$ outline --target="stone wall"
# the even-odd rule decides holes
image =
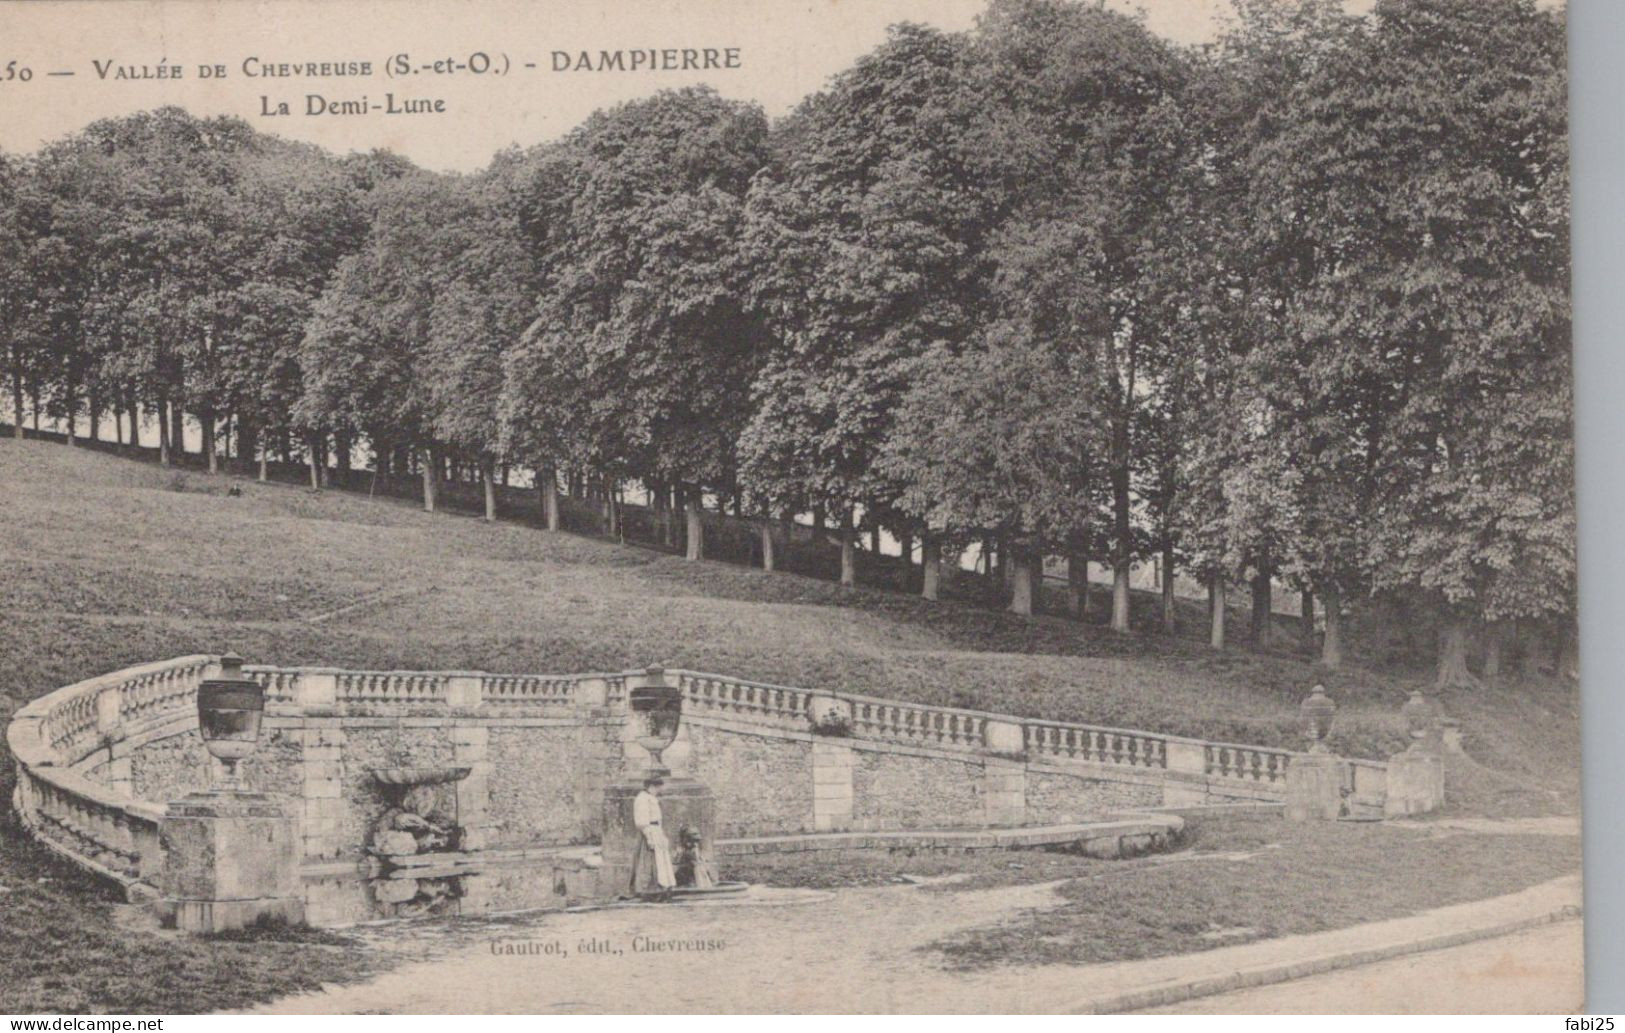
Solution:
[[[1164,803],[1162,786],[1121,781],[1094,780],[1070,775],[1061,775],[1029,770],[1026,777],[1026,819],[1028,824],[1059,824],[1099,817],[1114,810],[1159,806]]]
[[[603,751],[602,733],[591,725],[541,727],[492,727],[489,732],[488,755],[490,761],[487,846],[497,847],[588,842],[597,832],[588,812],[595,813],[602,807],[602,770],[591,780],[581,777]]]
[[[128,755],[129,792],[138,799],[168,801],[209,786],[219,771],[218,763],[207,754],[194,727],[182,732],[135,746]],[[262,735],[262,741],[253,754],[239,765],[239,775],[243,783],[252,791],[286,794],[298,792],[299,745],[279,729],[271,729]],[[110,784],[116,780],[107,777],[112,764],[91,770],[88,774],[92,779]]]
[[[964,761],[912,754],[857,750],[853,772],[853,823],[862,829],[886,829],[977,826],[983,824],[982,782],[983,768],[981,761]]]
[[[467,848],[552,848],[598,841],[605,788],[647,769],[629,708],[633,690],[655,685],[676,689],[683,708],[682,732],[663,758],[675,772],[707,782],[715,791],[721,835],[731,838],[815,831],[1004,828],[1089,819],[1130,808],[1282,800],[1292,753],[1280,749],[1188,739],[1156,733],[1004,716],[833,692],[820,692],[685,671],[645,671],[567,676],[260,667],[244,669],[265,690],[267,706],[261,744],[240,770],[249,788],[291,796],[306,866],[354,863],[388,802],[369,769],[395,765],[469,767],[469,776],[441,793],[469,833]],[[18,709],[5,733],[19,772],[14,806],[30,832],[85,867],[130,886],[146,883],[163,860],[157,845],[168,802],[210,785],[213,770],[195,728],[197,686],[219,668],[215,657],[190,656],[129,668],[59,689]],[[1380,812],[1386,792],[1384,764],[1361,760],[1350,778],[1365,809]]]
[[[794,738],[744,733],[692,722],[685,726],[686,750],[672,754],[673,770],[704,782],[715,791],[721,835],[728,836],[807,831],[814,827],[813,798],[813,745],[809,737]]]

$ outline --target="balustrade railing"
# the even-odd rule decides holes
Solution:
[[[191,656],[116,672],[60,689],[18,709],[6,731],[18,770],[16,806],[26,824],[50,846],[88,868],[130,884],[156,856],[159,807],[93,781],[74,768],[102,746],[118,725],[149,730],[193,707],[197,687],[216,658]],[[1168,770],[1170,746],[1178,745],[1178,771],[1281,793],[1294,752],[1268,747],[1202,741],[1133,730],[1013,717],[976,711],[759,683],[697,672],[672,670],[687,712],[784,730],[809,731],[813,699],[824,695],[840,702],[855,740],[973,753],[1019,748],[1038,761]],[[616,710],[626,707],[628,683],[645,672],[571,676],[408,671],[349,671],[254,666],[244,669],[264,687],[271,704],[293,707],[313,696],[344,708],[490,706],[492,718],[531,707],[576,707],[584,701]],[[1347,776],[1360,799],[1380,799],[1384,769],[1380,762],[1355,760]]]
[[[923,745],[962,749],[981,749],[985,744],[985,726],[991,715],[973,711],[925,706],[860,696],[840,696],[852,705],[852,732],[855,737],[893,743]]]
[[[1293,755],[1292,751],[1260,747],[1221,743],[1204,743],[1207,776],[1268,785],[1284,785],[1287,768]]]
[[[534,675],[501,675],[485,674],[480,677],[482,702],[488,704],[530,706],[561,706],[574,704],[578,679],[574,677],[553,677]]]
[[[749,682],[708,674],[678,671],[667,673],[675,678],[683,694],[685,708],[692,708],[696,712],[724,713],[777,724],[804,723],[809,699],[815,694],[806,690]]]
[[[143,859],[157,859],[158,808],[88,779],[72,767],[100,747],[114,728],[108,722],[131,725],[184,710],[194,701],[197,687],[214,658],[190,656],[115,672],[59,689],[20,708],[7,726],[7,743],[17,768],[16,809],[22,821],[47,846],[85,868],[128,885],[141,878]]]
[[[1150,768],[1166,768],[1166,738],[1149,733],[1068,723],[1030,720],[1023,722],[1025,743],[1029,754],[1046,759],[1072,760]]]

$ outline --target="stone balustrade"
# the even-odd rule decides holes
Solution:
[[[1205,772],[1212,777],[1284,788],[1287,768],[1294,755],[1292,751],[1234,744],[1209,742],[1204,744],[1206,761]]]
[[[1083,761],[1101,764],[1115,764],[1133,767],[1163,768],[1167,766],[1167,737],[1147,733],[1104,727],[1031,720],[1024,722],[1026,747],[1030,755],[1050,759]]]
[[[730,715],[769,725],[806,727],[809,700],[816,694],[806,690],[744,681],[715,675],[683,671],[667,671],[667,676],[674,679],[682,691],[685,713]]]
[[[956,815],[976,807],[972,822],[1001,827],[1069,813],[1074,785],[1122,785],[1097,794],[1105,807],[1117,792],[1180,806],[1236,800],[1282,800],[1293,751],[1185,738],[1143,731],[1026,718],[753,682],[702,672],[667,670],[683,694],[685,716],[713,730],[690,746],[698,764],[734,765],[716,752],[731,735],[739,768],[716,769],[719,786],[747,771],[773,770],[789,795],[806,779],[805,799],[774,819],[786,830],[881,827],[915,813],[904,806],[889,808],[877,794],[905,792],[940,798],[943,778],[960,787]],[[558,676],[449,671],[351,671],[328,668],[251,666],[244,670],[267,690],[267,730],[286,748],[262,750],[273,790],[301,797],[306,859],[337,859],[353,848],[357,815],[344,772],[367,750],[380,750],[378,737],[404,719],[454,760],[478,768],[461,792],[468,813],[491,814],[492,835],[514,836],[534,808],[564,792],[588,802],[553,823],[565,838],[589,834],[597,786],[619,765],[628,683],[649,676],[642,671]],[[196,733],[195,692],[216,658],[189,656],[118,671],[57,690],[19,709],[6,732],[19,773],[14,805],[31,831],[58,852],[129,887],[141,883],[155,861],[162,802],[137,799],[135,785],[178,787],[174,779],[156,784],[131,773],[131,753]],[[532,742],[557,750],[588,749],[554,774],[521,778],[517,791],[537,794],[521,807],[514,787],[486,790],[487,778],[509,777],[500,759],[527,756]],[[1379,761],[1353,761],[1346,778],[1364,808],[1380,807],[1385,769]],[[759,814],[788,798],[746,777],[739,790]],[[602,728],[583,738],[571,728]]]
[[[132,798],[116,776],[110,784],[91,780],[77,768],[100,760],[117,769],[124,732],[167,715],[186,713],[194,702],[197,686],[215,660],[206,656],[190,656],[115,672],[59,689],[18,709],[7,728],[7,742],[18,771],[13,804],[24,825],[46,846],[87,869],[129,887],[137,885],[157,862],[157,838],[162,806]]]
[[[864,696],[836,694],[836,698],[848,700],[852,705],[852,730],[854,737],[873,741],[963,750],[980,750],[985,746],[984,725],[994,715],[959,709],[910,704]]]

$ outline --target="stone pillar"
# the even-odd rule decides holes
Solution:
[[[990,826],[1020,826],[1026,821],[1026,767],[1025,734],[1021,725],[1010,722],[990,720],[984,724],[984,744],[989,753],[984,759],[983,782],[984,823]]]
[[[243,927],[266,918],[298,923],[303,917],[299,872],[300,852],[294,819],[277,798],[252,793],[197,793],[169,805],[159,828],[165,862],[161,878],[162,893],[174,911],[177,928],[189,932],[219,932]]]
[[[854,814],[854,789],[853,776],[855,764],[855,750],[844,740],[816,736],[813,741],[813,807],[815,831],[836,831],[850,829]]]
[[[345,734],[336,718],[312,718],[290,734],[300,747],[300,795],[302,852],[304,857],[313,860],[328,860],[338,858],[343,851],[343,822],[345,807],[342,790],[342,758]]]
[[[489,729],[485,724],[458,724],[450,729],[453,748],[453,765],[460,767],[466,766],[472,769],[468,775],[454,784],[457,820],[462,829],[461,850],[472,851],[484,849],[488,841],[489,778],[490,764],[488,757]]]
[[[1391,757],[1388,761],[1384,805],[1384,818],[1391,818],[1431,812],[1442,806],[1444,801],[1444,768],[1442,754],[1419,741],[1408,749]]]
[[[1287,769],[1285,813],[1288,820],[1299,821],[1336,820],[1341,814],[1342,802],[1343,761],[1329,752],[1312,752],[1293,757]]]
[[[1206,764],[1206,747],[1204,743],[1170,740],[1165,743],[1165,757],[1168,776],[1163,785],[1163,805],[1169,807],[1201,806],[1207,803]]]

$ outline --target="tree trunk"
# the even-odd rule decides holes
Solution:
[[[1252,607],[1251,612],[1250,636],[1254,644],[1260,649],[1268,649],[1272,644],[1272,571],[1267,567],[1260,567],[1251,582]]]
[[[422,481],[423,506],[426,512],[434,512],[436,508],[438,489],[439,458],[433,447],[422,450],[420,466]]]
[[[855,537],[852,507],[847,507],[843,513],[840,528],[840,586],[848,588],[856,587]]]
[[[812,507],[811,515],[815,534],[815,540],[821,540],[826,530],[827,522],[826,510],[824,504],[817,504]]]
[[[1010,547],[1011,599],[1008,608],[1010,612],[1026,616],[1032,615],[1034,611],[1034,561],[1033,550],[1028,547]]]
[[[1436,688],[1476,688],[1482,685],[1468,669],[1468,653],[1469,631],[1467,621],[1456,615],[1449,615],[1441,632],[1436,683]]]
[[[1320,658],[1321,665],[1328,668],[1337,668],[1341,666],[1342,656],[1341,625],[1342,618],[1340,596],[1340,591],[1334,587],[1325,587],[1321,593],[1321,603],[1325,618],[1325,633],[1321,643]]]
[[[914,537],[913,532],[904,532],[900,538],[901,580],[901,590],[906,592],[912,589],[913,569]]]
[[[99,397],[93,392],[89,399],[87,415],[88,419],[88,440],[93,443],[98,442],[100,438],[101,406]]]
[[[1501,674],[1505,628],[1500,621],[1492,621],[1487,623],[1484,629],[1484,655],[1482,667],[1482,674],[1485,679],[1490,680],[1498,679]]]
[[[1215,649],[1224,650],[1226,643],[1226,630],[1225,625],[1227,604],[1225,579],[1222,574],[1211,574],[1208,581],[1210,620],[1210,646]]]
[[[167,409],[167,402],[160,396],[156,413],[159,435],[160,464],[168,468],[172,463],[171,426]]]
[[[704,558],[704,532],[701,507],[701,494],[697,489],[686,493],[686,545],[685,558],[690,561],[697,561]]]
[[[1088,560],[1078,552],[1070,552],[1067,558],[1067,609],[1069,617],[1080,622],[1085,619],[1088,607]]]
[[[268,457],[269,443],[265,441],[261,441],[259,446],[258,465],[258,480],[265,483],[268,479]]]
[[[319,490],[322,486],[322,472],[321,449],[317,434],[309,434],[307,438],[307,448],[310,485],[313,490]]]
[[[929,600],[939,600],[940,587],[942,546],[940,537],[927,531],[921,537],[922,575],[922,597]]]
[[[66,418],[66,444],[70,447],[75,446],[77,437],[76,430],[76,425],[77,415],[70,403]]]
[[[870,536],[869,552],[875,556],[879,556],[881,551],[881,531],[877,523],[875,526],[871,527]]]
[[[173,453],[178,457],[184,457],[186,453],[184,437],[185,427],[183,406],[178,400],[170,404],[170,417],[171,421],[170,436],[170,446]]]
[[[1130,564],[1126,558],[1114,557],[1111,630],[1122,633],[1130,631]]]
[[[1174,592],[1174,550],[1172,540],[1165,537],[1162,544],[1161,559],[1161,594],[1162,628],[1164,633],[1171,636],[1177,634],[1177,623],[1176,604]]]
[[[558,531],[561,525],[557,478],[555,470],[549,467],[542,471],[541,479],[543,514],[547,531]]]
[[[1315,651],[1316,639],[1314,595],[1311,590],[1305,589],[1300,592],[1300,636],[1303,648],[1312,655]]]
[[[25,436],[24,421],[24,392],[23,379],[18,365],[14,361],[12,379],[13,423],[13,437],[17,440],[23,440]]]
[[[209,474],[213,475],[218,473],[218,461],[216,453],[216,424],[213,410],[205,409],[199,413],[200,427],[201,447],[206,459],[206,467]]]
[[[495,522],[497,517],[497,504],[494,461],[483,457],[480,462],[480,473],[483,484],[484,506],[484,518],[486,522]]]
[[[766,572],[773,572],[776,568],[774,529],[772,521],[764,518],[759,524],[760,543],[762,558],[762,569]]]

